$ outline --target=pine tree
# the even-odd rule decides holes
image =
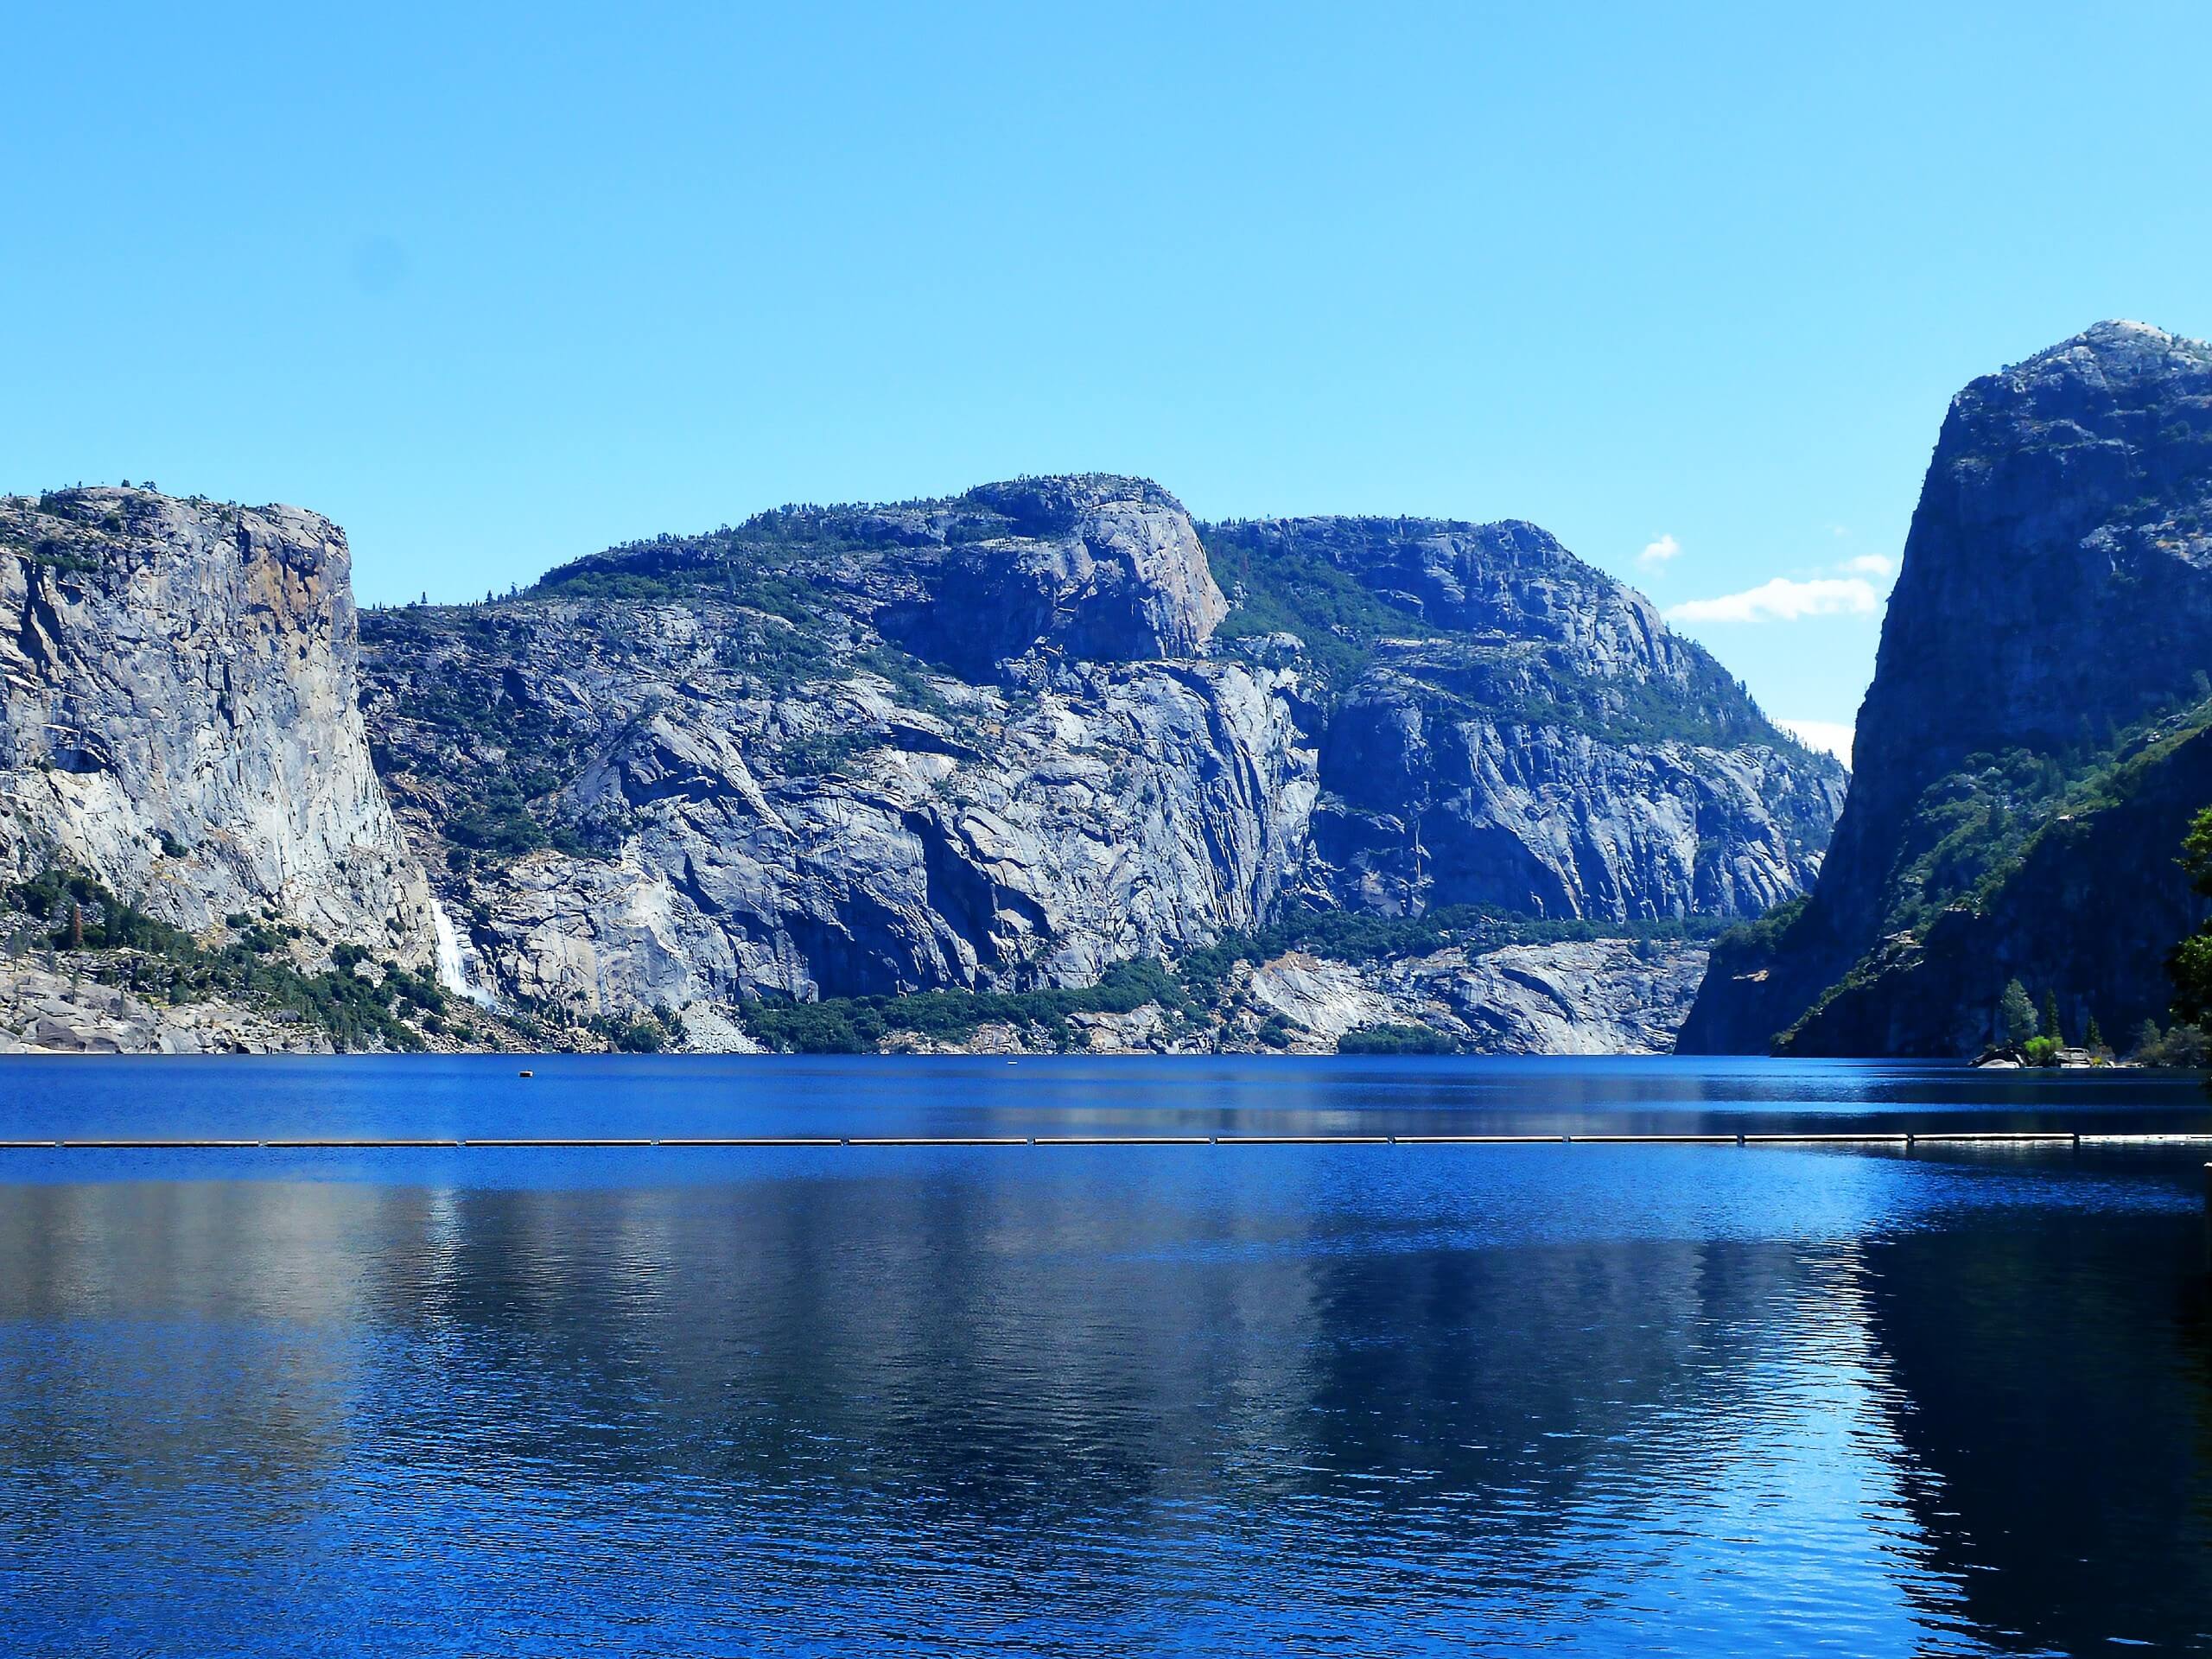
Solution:
[[[2055,990],[2047,990],[2043,1007],[2040,1035],[2056,1043],[2063,1044],[2063,1037]]]
[[[1999,1039],[2014,1048],[2022,1046],[2035,1033],[2036,1014],[2033,1003],[2021,982],[2016,977],[2007,984],[2001,996],[1999,1011]]]
[[[80,902],[73,899],[70,907],[68,927],[69,948],[74,951],[84,948],[84,922]]]
[[[2155,1052],[2161,1044],[2161,1034],[2155,1020],[2145,1019],[2139,1028],[2130,1046],[2129,1058],[2140,1059]]]
[[[2178,1023],[2201,1023],[2212,1015],[2212,921],[2207,922],[2177,944],[2167,957],[2167,970],[2177,989],[2171,1013]],[[2212,898],[2212,807],[2197,813],[2184,838],[2182,862],[2194,892]]]
[[[2083,1046],[2092,1052],[2107,1052],[2107,1047],[2096,1019],[2093,1013],[2088,1019]]]

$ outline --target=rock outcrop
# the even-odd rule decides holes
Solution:
[[[247,509],[118,487],[0,499],[0,869],[20,878],[53,861],[83,869],[186,928],[202,928],[230,912],[271,909],[323,935],[413,962],[426,957],[431,936],[428,888],[378,785],[356,702],[354,619],[346,539],[327,520],[287,506]]]
[[[311,1025],[222,1001],[170,1007],[150,1003],[118,987],[98,983],[56,969],[51,971],[27,963],[0,961],[0,1053],[71,1054],[329,1053],[333,1049],[327,1036]]]
[[[2164,1010],[2162,950],[2193,925],[2196,907],[2172,863],[2187,812],[2207,799],[2190,734],[2212,716],[2212,348],[2135,322],[2108,322],[1967,388],[1951,404],[1912,524],[1855,741],[1857,772],[1815,894],[1802,914],[1719,949],[1682,1039],[1691,1052],[1763,1052],[1778,1033],[1800,1052],[1961,1054],[1986,1042],[1998,996],[2010,977],[2060,995],[2078,1026],[2094,1013],[2107,1032]]]
[[[1294,953],[1255,967],[1243,991],[1245,1001],[1286,1019],[1299,1037],[1291,1046],[1329,1052],[1347,1033],[1374,1026],[1416,1026],[1440,1034],[1466,1053],[1491,1054],[1647,1055],[1669,1052],[1706,969],[1705,950],[1682,944],[1644,944],[1624,938],[1511,945],[1482,952],[1456,948],[1395,962],[1356,965]]]
[[[1390,967],[1382,978],[1401,1013],[1455,1038],[1468,1052],[1511,1054],[1651,1054],[1669,1052],[1705,970],[1706,951],[1681,944],[1643,944],[1630,939],[1596,939],[1561,944],[1516,945],[1475,956],[1454,950]]]
[[[563,566],[527,594],[479,607],[410,607],[366,619],[367,709],[386,784],[420,845],[436,849],[467,965],[503,995],[594,1009],[726,1007],[761,994],[809,998],[1088,985],[1117,960],[1180,954],[1268,923],[1287,902],[1408,913],[1457,903],[1608,922],[1757,912],[1808,882],[1841,792],[1840,769],[1781,737],[1703,652],[1669,632],[1646,602],[1529,526],[1337,519],[1200,528],[1155,484],[1096,475],[984,486],[958,498],[881,507],[788,508],[701,537],[662,537]],[[1348,600],[1333,621],[1294,590],[1322,569]]]
[[[913,653],[979,680],[1040,646],[1074,660],[1123,661],[1193,657],[1202,652],[1227,608],[1192,524],[1174,498],[1147,480],[1090,475],[982,486],[949,507],[874,510],[865,519],[868,534],[896,533],[925,597],[878,610],[876,625]],[[853,520],[822,514],[817,533],[835,537]]]

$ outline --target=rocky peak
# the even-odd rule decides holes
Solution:
[[[2115,319],[2101,321],[2069,339],[2037,352],[2021,363],[1976,383],[1968,391],[1992,383],[2055,385],[2070,380],[2115,388],[2145,379],[2164,379],[2178,365],[2194,364],[2199,370],[2212,368],[2212,346],[2137,320]]]
[[[1230,569],[1287,561],[1325,564],[1351,578],[1405,623],[1419,629],[1512,641],[1544,652],[1557,670],[1647,681],[1685,679],[1705,658],[1700,649],[1671,632],[1645,596],[1580,559],[1540,526],[1517,519],[1481,524],[1427,518],[1328,516],[1209,524],[1204,533]]]
[[[2078,747],[2190,694],[2212,639],[2212,348],[2139,323],[2107,322],[1966,388],[1952,403],[1923,486],[1885,623],[1877,671],[1858,725],[1858,778],[1837,841],[1857,871],[1847,933],[1870,926],[1901,821],[1924,789],[1975,751]]]
[[[1170,492],[1149,480],[1105,474],[1087,474],[1060,476],[1030,477],[976,486],[961,498],[963,505],[981,505],[1001,515],[1022,534],[1040,538],[1061,536],[1077,531],[1085,515],[1110,508],[1135,507],[1183,513],[1182,505]]]
[[[2204,702],[2212,640],[2212,348],[2139,322],[2107,321],[1966,387],[1951,402],[1923,485],[1883,627],[1876,672],[1858,721],[1852,787],[1810,910],[1790,930],[1769,972],[1719,957],[1685,1039],[1703,1046],[1762,1046],[1901,925],[1993,880],[2045,804],[2005,780],[2024,766],[2040,776],[2081,777],[2112,763],[2126,734],[2154,727]],[[1965,989],[1986,1002],[1996,989],[1976,982]]]
[[[1324,517],[1211,524],[1204,531],[1220,575],[1243,596],[1224,628],[1232,639],[1274,641],[1277,619],[1294,620],[1301,656],[1327,683],[1327,713],[1318,721],[1324,798],[1315,816],[1316,863],[1308,881],[1348,907],[1409,912],[1464,902],[1544,916],[1629,920],[1704,912],[1752,914],[1801,889],[1816,868],[1841,797],[1841,769],[1780,734],[1708,653],[1670,632],[1643,595],[1579,559],[1541,528],[1519,520],[1483,524],[1412,518]]]
[[[1041,650],[1075,660],[1130,661],[1198,657],[1228,609],[1188,515],[1172,494],[1146,480],[1089,474],[1027,480],[979,486],[951,502],[911,509],[942,550],[917,571],[918,595],[883,607],[877,625],[909,650],[975,679],[989,677],[1007,664]]]

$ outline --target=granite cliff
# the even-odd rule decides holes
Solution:
[[[2165,1010],[2163,954],[2198,918],[2173,861],[2189,815],[2212,798],[2205,729],[2212,710],[2212,348],[2136,322],[2108,322],[1964,389],[1949,407],[1914,518],[1859,727],[1850,796],[1810,902],[1721,944],[1681,1039],[1688,1052],[1763,1052],[1772,1042],[1799,1054],[1969,1054],[1993,1037],[1995,1004],[2009,978],[2056,995],[2076,1039],[2093,1015],[2111,1035]]]
[[[1634,920],[1691,915],[1755,915],[1800,891],[1817,868],[1841,799],[1840,768],[1784,741],[1701,647],[1669,632],[1645,597],[1578,560],[1545,531],[1524,522],[1477,525],[1414,519],[1319,518],[1208,527],[1207,543],[1239,591],[1272,613],[1296,613],[1301,584],[1319,570],[1349,579],[1378,611],[1363,659],[1339,664],[1338,695],[1319,734],[1321,800],[1313,822],[1313,876],[1337,905],[1402,913],[1456,904],[1487,904],[1532,916]]]
[[[1647,602],[1529,524],[1337,518],[1199,525],[1157,484],[1089,474],[992,485],[935,501],[779,510],[700,536],[664,536],[576,561],[505,600],[370,613],[355,627],[342,535],[313,515],[94,489],[9,502],[0,521],[8,866],[27,919],[5,930],[13,950],[118,950],[105,1027],[22,968],[22,1006],[90,1044],[199,1041],[142,1000],[270,996],[341,1044],[493,1044],[1313,1049],[1360,1040],[1516,1052],[1663,1049],[1721,920],[1756,915],[1810,883],[1842,792],[1840,769],[1783,737],[1706,652],[1669,632]]]
[[[479,607],[409,607],[366,618],[366,707],[385,784],[461,921],[467,969],[501,996],[596,1009],[741,1010],[762,994],[807,1001],[950,991],[1015,994],[1093,984],[1115,963],[1181,956],[1290,914],[1351,910],[1408,917],[1454,906],[1615,927],[1757,913],[1809,881],[1842,792],[1840,770],[1782,738],[1704,652],[1669,633],[1645,602],[1529,526],[1347,518],[1200,527],[1156,484],[1098,475],[991,485],[953,499],[887,506],[785,509],[702,537],[658,538],[563,566],[527,593]]]
[[[428,959],[432,938],[429,892],[373,772],[358,703],[356,628],[346,538],[328,520],[286,506],[249,509],[129,488],[86,488],[0,499],[0,874],[17,881],[53,863],[85,870],[158,916],[191,929],[208,929],[232,912],[270,913],[302,925],[325,944],[351,943],[410,963]]]

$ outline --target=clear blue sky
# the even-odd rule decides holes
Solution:
[[[1784,582],[1782,607],[1864,605],[1899,545],[1946,399],[1966,380],[2113,315],[2212,334],[2212,6],[1919,3],[1831,7],[1034,6],[37,7],[13,15],[0,157],[12,234],[0,271],[7,362],[0,486],[151,477],[170,490],[315,506],[349,528],[362,597],[467,596],[632,535],[708,526],[775,503],[931,494],[1022,472],[1107,468],[1156,476],[1205,517],[1334,511],[1530,518],[1672,607]],[[1780,717],[1847,723],[1872,667],[1875,611],[1726,620],[1741,601],[1687,621]]]

